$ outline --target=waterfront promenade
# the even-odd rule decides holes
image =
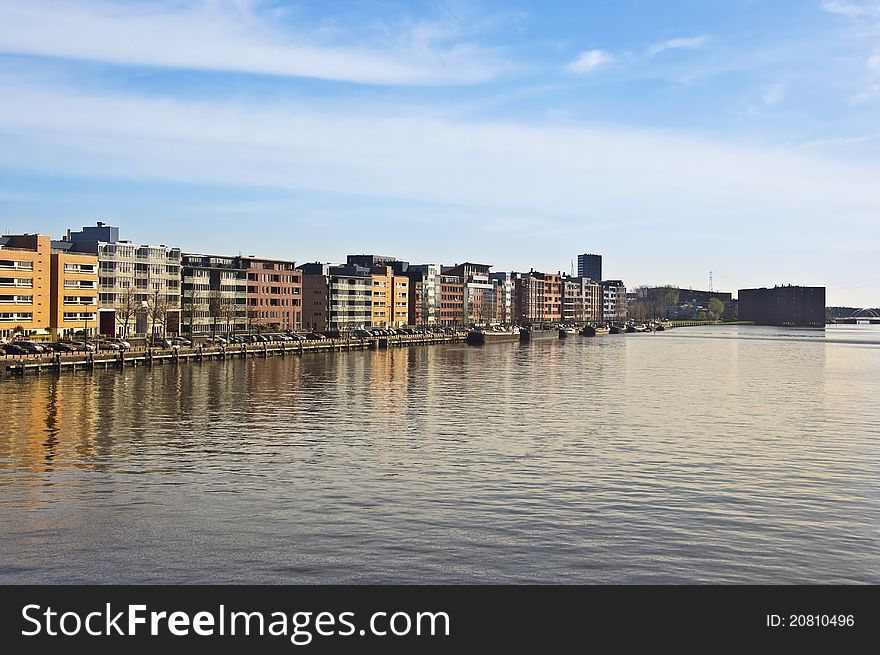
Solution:
[[[461,342],[465,340],[465,332],[450,333],[435,334],[391,335],[363,338],[345,338],[299,341],[295,342],[277,341],[235,345],[201,345],[189,347],[160,348],[138,347],[121,351],[106,351],[82,353],[54,353],[19,356],[5,356],[0,360],[6,373],[20,375],[30,372],[92,370],[98,368],[122,368],[126,366],[151,366],[157,364],[255,357],[283,356],[317,352],[361,350]]]

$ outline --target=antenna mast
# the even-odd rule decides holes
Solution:
[[[714,292],[713,283],[713,273],[710,269],[709,274],[709,292]]]

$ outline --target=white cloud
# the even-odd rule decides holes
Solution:
[[[92,96],[8,83],[0,86],[0,166],[88,176],[321,191],[434,203],[450,203],[491,214],[511,213],[577,219],[585,209],[607,219],[648,215],[668,222],[670,229],[711,216],[727,216],[741,226],[770,220],[799,229],[832,214],[837,222],[860,221],[873,226],[880,211],[880,194],[875,183],[880,173],[875,167],[826,160],[805,154],[628,127],[529,125],[512,122],[461,122],[413,110],[395,115],[349,104],[335,109],[299,104],[272,105],[184,101],[118,96]]]
[[[880,14],[880,3],[873,2],[866,4],[862,4],[840,0],[825,0],[822,4],[823,8],[828,12],[852,18],[857,18]]]
[[[597,49],[581,52],[575,60],[568,65],[568,70],[575,73],[582,74],[591,72],[601,66],[614,61],[614,56],[610,53],[606,51]]]
[[[704,36],[697,36],[693,37],[684,37],[667,40],[662,42],[656,43],[649,47],[648,51],[650,56],[654,56],[664,51],[676,49],[699,49],[705,47],[708,41],[708,37]]]
[[[60,0],[0,0],[0,52],[97,61],[117,64],[224,71],[316,78],[372,84],[429,85],[474,83],[492,78],[503,68],[494,52],[463,40],[448,24],[420,23],[373,44],[367,43],[366,27],[356,34],[298,28],[281,29],[277,8],[259,0],[199,0],[188,3],[161,0],[154,2],[99,0],[64,1]],[[327,42],[328,34],[335,37],[335,42]]]

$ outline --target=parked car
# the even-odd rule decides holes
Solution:
[[[292,333],[288,335],[293,341],[303,341],[307,339],[304,335],[293,333]]]
[[[2,346],[5,355],[24,355],[29,353],[19,345],[15,343],[8,343]]]
[[[44,347],[38,344],[32,342],[26,341],[20,341],[16,343],[27,353],[32,354],[39,354],[45,351]]]
[[[122,348],[121,345],[111,340],[109,340],[98,343],[101,348],[113,350],[119,350]]]
[[[226,339],[222,337],[216,336],[218,337],[210,337],[206,339],[206,343],[209,344],[224,345],[228,343]],[[230,338],[235,340],[235,337]]]
[[[86,342],[72,341],[68,343],[77,351],[82,351],[91,352],[96,350],[94,342]]]
[[[192,342],[186,338],[180,337],[175,337],[171,340],[173,344],[181,346],[185,346],[187,347],[192,346]]]
[[[306,335],[306,339],[311,340],[325,340],[328,338],[327,337],[321,334],[315,333],[314,332]]]
[[[357,330],[351,335],[355,338],[362,339],[367,338],[371,338],[375,335],[366,330]]]
[[[55,351],[60,352],[75,352],[79,349],[76,346],[68,342],[58,342],[54,344]]]

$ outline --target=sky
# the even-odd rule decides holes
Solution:
[[[711,273],[718,290],[782,284],[825,285],[829,304],[880,307],[880,0],[626,0],[431,2],[382,0],[303,2],[275,0],[0,0],[0,232],[62,234],[100,220],[121,227],[122,239],[176,245],[191,253],[244,254],[309,261],[341,261],[349,253],[389,254],[414,263],[478,261],[502,270],[569,271],[578,252],[602,253],[605,278],[622,278],[628,286],[667,283],[705,290]]]

